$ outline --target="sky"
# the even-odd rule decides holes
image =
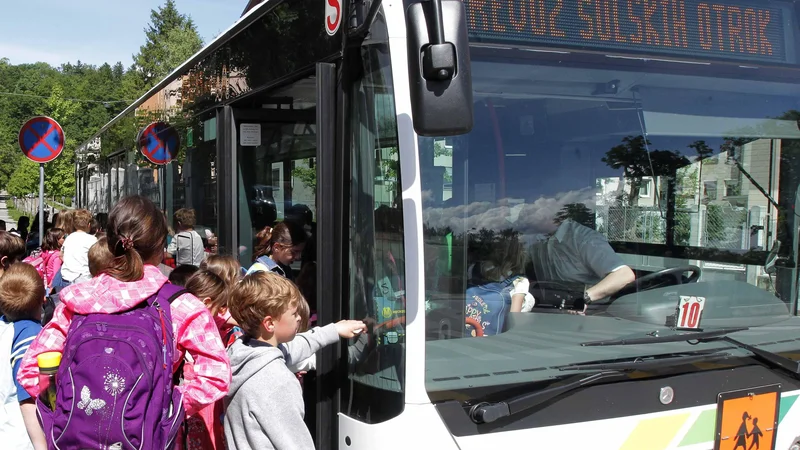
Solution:
[[[144,29],[149,23],[151,9],[155,9],[164,4],[164,0],[5,0],[0,18],[0,58],[7,58],[14,64],[45,62],[57,67],[66,62],[80,62],[97,65],[107,62],[112,65],[121,60],[126,68],[132,64],[132,55],[138,52],[145,40]],[[179,11],[191,16],[205,45],[231,25],[239,18],[248,0],[175,0]]]

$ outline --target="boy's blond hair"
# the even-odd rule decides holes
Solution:
[[[242,271],[239,263],[234,257],[225,255],[208,255],[204,261],[200,265],[200,269],[209,270],[222,278],[229,286],[234,284],[240,279]]]
[[[73,226],[75,230],[79,230],[88,233],[91,231],[93,217],[91,212],[85,209],[78,209],[72,214]]]
[[[232,316],[247,335],[251,337],[259,337],[261,324],[266,317],[270,316],[277,319],[288,310],[299,305],[302,297],[297,287],[289,280],[272,272],[255,272],[246,276],[234,286],[228,299],[230,312]]]
[[[195,210],[190,208],[181,208],[174,213],[174,217],[176,228],[182,229],[186,229],[193,228],[196,223],[196,217]]]
[[[0,309],[11,322],[24,319],[36,319],[40,317],[45,295],[44,283],[38,272],[33,266],[26,263],[17,263],[8,268],[0,280]]]

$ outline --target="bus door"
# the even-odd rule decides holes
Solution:
[[[316,72],[283,86],[254,93],[225,108],[222,140],[232,158],[223,158],[220,171],[227,173],[221,190],[228,198],[228,210],[221,220],[230,229],[228,246],[233,249],[243,267],[247,268],[253,263],[257,233],[266,227],[272,227],[280,221],[292,220],[302,225],[308,235],[305,247],[295,258],[291,275],[316,313],[319,326],[340,318],[338,294],[341,290],[338,273],[341,269],[341,245],[335,236],[340,234],[341,208],[334,208],[336,195],[340,195],[341,176],[334,170],[336,116],[335,105],[335,65],[319,64]],[[304,375],[303,384],[306,422],[319,449],[328,448],[333,439],[335,415],[338,409],[336,389],[323,389],[322,385],[335,386],[325,378],[334,379],[332,371],[338,359],[338,347],[332,346],[317,353],[317,370]],[[316,265],[320,268],[318,276],[311,274]]]

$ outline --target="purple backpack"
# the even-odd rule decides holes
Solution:
[[[57,396],[55,412],[51,410],[37,398],[38,412],[50,449],[95,449],[112,450],[135,449],[172,449],[184,418],[183,395],[173,386],[173,363],[174,345],[170,307],[170,302],[187,291],[175,285],[165,284],[157,293],[131,310],[114,314],[75,315],[67,334],[62,361],[56,376]]]

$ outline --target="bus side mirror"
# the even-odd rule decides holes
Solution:
[[[473,104],[471,70],[465,6],[461,0],[429,0],[410,4],[406,11],[409,76],[414,129],[420,136],[448,136],[468,133],[473,128]]]

